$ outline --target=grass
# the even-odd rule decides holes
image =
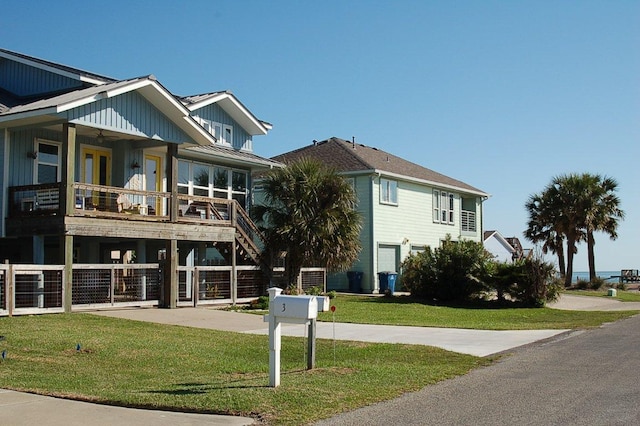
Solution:
[[[461,307],[439,306],[424,303],[407,296],[381,297],[340,295],[332,300],[332,304],[336,306],[335,321],[353,323],[440,327],[495,330],[556,329],[568,329],[596,327],[603,323],[615,321],[638,313],[638,311],[617,311],[611,312],[589,311],[567,311],[548,308],[488,308],[489,305]],[[329,312],[320,314],[319,319],[326,321],[332,321],[335,315]]]
[[[600,297],[604,297],[625,302],[640,302],[640,292],[636,291],[624,291],[618,290],[616,291],[617,295],[613,297],[607,295],[608,289],[604,290],[567,290],[562,293],[568,294],[584,296]]]
[[[170,326],[76,313],[65,314],[0,318],[0,333],[7,338],[0,342],[0,350],[7,350],[7,359],[0,361],[0,387],[115,405],[194,412],[251,416],[269,424],[306,424],[369,404],[391,399],[439,381],[467,373],[471,369],[491,363],[494,358],[480,358],[426,346],[365,343],[317,340],[316,370],[305,371],[305,341],[300,338],[283,337],[281,387],[268,388],[268,337],[175,326]],[[346,322],[487,329],[491,330],[592,327],[633,315],[638,311],[610,312],[587,312],[534,309],[432,306],[406,297],[340,296],[332,300],[337,312],[320,314],[323,320]]]
[[[0,362],[0,387],[116,405],[197,412],[252,416],[270,424],[307,424],[340,412],[396,397],[442,380],[463,374],[476,367],[489,364],[492,360],[416,345],[375,344],[339,341],[335,345],[335,361],[333,341],[317,340],[316,370],[304,371],[304,341],[300,338],[283,338],[281,387],[268,388],[268,337],[184,327],[161,325],[76,313],[65,314],[0,318],[0,334],[6,336],[0,347],[7,350],[7,358]]]

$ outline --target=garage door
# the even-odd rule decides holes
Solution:
[[[380,245],[378,249],[378,272],[384,272],[389,271],[394,272],[398,272],[399,246],[389,245]]]

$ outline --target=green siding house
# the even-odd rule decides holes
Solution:
[[[425,246],[438,247],[448,234],[454,241],[464,239],[483,242],[482,217],[482,203],[490,195],[466,183],[441,174],[376,148],[334,137],[329,139],[271,158],[286,164],[304,158],[315,158],[336,169],[353,183],[358,199],[357,209],[363,215],[363,229],[361,234],[362,250],[359,261],[354,264],[351,269],[362,273],[361,291],[365,293],[378,293],[380,288],[378,272],[397,272],[399,276],[396,290],[401,284],[400,262],[410,253],[423,250]],[[327,289],[344,290],[350,288],[346,272],[328,276]]]

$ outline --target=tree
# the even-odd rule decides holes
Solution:
[[[558,223],[557,214],[559,210],[557,206],[557,200],[550,200],[551,194],[546,193],[531,195],[525,205],[529,215],[529,219],[524,236],[535,244],[542,243],[542,252],[546,254],[550,252],[558,256],[558,263],[560,274],[563,279],[566,275],[566,266],[563,245],[563,235]]]
[[[272,258],[283,254],[285,262],[285,277],[289,286],[295,284],[301,269],[304,265],[321,264],[331,271],[345,270],[357,260],[361,248],[359,238],[361,227],[361,216],[354,208],[356,201],[355,191],[349,182],[332,169],[313,159],[302,159],[283,168],[271,170],[261,182],[264,199],[261,203],[254,206],[251,213],[265,235],[265,249],[262,254],[262,262],[266,270],[271,271],[273,266]]]
[[[555,250],[559,257],[561,272],[563,264],[561,255],[562,243],[566,238],[567,250],[567,260],[565,276],[565,286],[570,286],[573,272],[573,258],[577,251],[577,243],[587,241],[590,273],[590,280],[595,279],[595,263],[593,250],[595,242],[593,233],[599,231],[608,233],[613,240],[617,237],[616,231],[619,219],[624,218],[624,213],[619,207],[620,201],[614,193],[618,184],[612,179],[586,173],[581,174],[571,174],[554,177],[549,185],[539,194],[532,195],[526,204],[529,215],[528,228],[523,235],[533,242],[544,242],[543,249]]]
[[[591,282],[596,278],[596,274],[594,248],[595,244],[594,232],[603,232],[608,234],[613,241],[617,238],[617,228],[620,220],[623,220],[625,215],[624,211],[620,209],[620,198],[614,193],[617,189],[617,182],[613,178],[596,175],[584,174],[580,176],[584,181],[586,191],[583,197],[584,225],[586,236],[588,254],[589,276]]]

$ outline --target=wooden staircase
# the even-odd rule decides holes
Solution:
[[[236,229],[235,236],[237,244],[237,254],[248,260],[252,261],[253,263],[258,264],[260,254],[264,245],[264,237],[255,224],[244,209],[234,200],[233,209],[233,221]]]

